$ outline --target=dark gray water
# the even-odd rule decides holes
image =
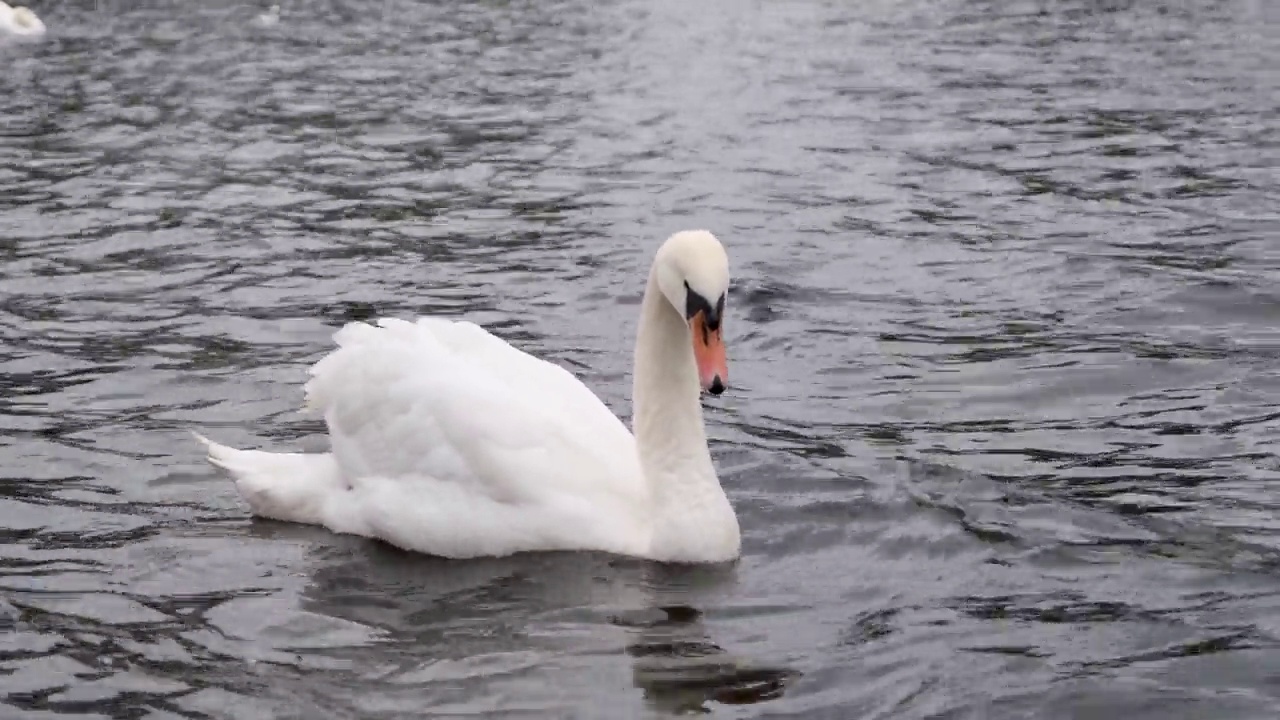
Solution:
[[[0,569],[0,718],[626,718],[702,709],[721,717],[870,718],[1274,718],[1280,707],[1280,335],[1280,6],[1263,0],[908,0],[451,2],[286,0],[278,26],[256,26],[260,6],[219,2],[33,2],[51,30],[44,43],[0,46]],[[331,348],[329,334],[348,320],[432,312],[478,320],[521,347],[568,364],[620,414],[628,414],[631,335],[650,252],[671,231],[708,227],[728,244],[736,273],[727,324],[733,388],[706,407],[715,458],[744,529],[744,559],[732,568],[690,570],[604,556],[552,554],[463,563],[413,556],[372,542],[248,518],[230,483],[205,465],[187,427],[241,447],[324,448],[323,426],[296,417],[306,367]]]

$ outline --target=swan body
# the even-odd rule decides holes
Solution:
[[[36,37],[45,35],[46,28],[41,19],[27,7],[21,6],[13,7],[0,0],[0,34],[5,34],[28,37]]]
[[[306,454],[233,449],[204,439],[210,462],[230,473],[252,513],[262,517],[323,526],[335,532],[377,538],[404,549],[453,558],[500,556],[525,551],[596,550],[672,562],[720,562],[735,559],[740,553],[740,527],[712,466],[701,413],[700,392],[722,393],[728,378],[720,326],[729,282],[727,255],[711,232],[688,231],[672,235],[657,252],[648,279],[635,346],[633,433],[581,382],[562,367],[531,356],[472,323],[433,317],[348,324],[335,334],[337,349],[312,366],[304,408],[325,418],[331,447],[328,453]]]

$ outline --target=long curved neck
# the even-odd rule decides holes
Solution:
[[[700,391],[688,328],[678,313],[665,298],[651,275],[642,303],[636,343],[633,394],[633,424],[640,460],[653,490],[660,490],[667,480],[675,480],[691,473],[715,477],[708,449],[699,396]]]
[[[636,343],[633,397],[633,426],[640,463],[650,490],[655,516],[654,553],[675,560],[716,560],[737,554],[739,541],[737,521],[716,475],[708,447],[700,400],[700,387],[687,323],[665,298],[651,272],[643,301]]]

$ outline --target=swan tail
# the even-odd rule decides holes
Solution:
[[[226,471],[234,480],[238,491],[254,515],[283,521],[316,525],[324,525],[326,505],[335,493],[345,492],[348,488],[331,453],[276,453],[257,450],[241,450],[218,444],[193,431],[193,436],[206,447],[208,462]]]

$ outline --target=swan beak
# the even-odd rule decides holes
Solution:
[[[691,318],[691,325],[694,353],[702,389],[714,395],[719,395],[725,391],[728,376],[726,354],[722,336],[722,329],[718,323],[713,331],[706,321],[706,314],[700,311]]]

